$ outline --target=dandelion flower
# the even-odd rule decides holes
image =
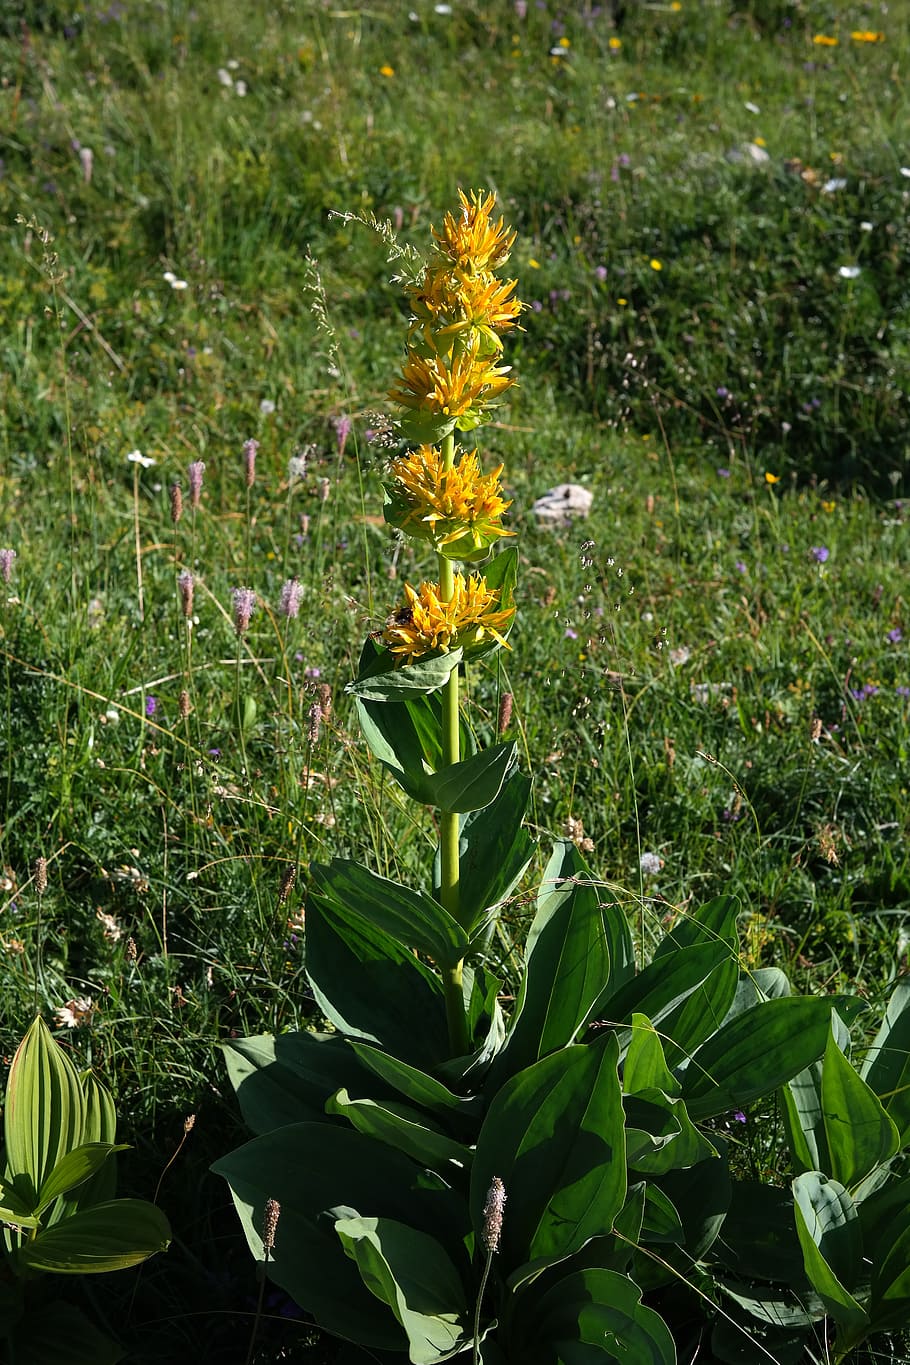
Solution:
[[[655,271],[661,271],[663,268],[661,261],[653,257],[649,262],[650,268]]]
[[[648,876],[653,876],[658,874],[664,866],[664,862],[657,853],[646,851],[641,854],[640,859],[640,869],[643,875]]]
[[[774,474],[769,471],[765,471],[764,477],[766,484],[771,485],[777,484],[780,480],[780,476]]]

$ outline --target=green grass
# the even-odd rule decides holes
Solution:
[[[643,925],[727,889],[742,897],[753,961],[783,965],[801,988],[859,990],[877,1002],[906,965],[910,935],[907,457],[908,322],[907,14],[827,4],[630,6],[621,30],[581,6],[413,6],[248,5],[26,4],[25,25],[1,19],[0,336],[0,542],[18,553],[0,608],[0,1036],[7,1056],[33,1013],[89,993],[98,1007],[91,1026],[64,1039],[111,1080],[134,1151],[122,1163],[126,1181],[148,1197],[195,1112],[197,1121],[161,1187],[178,1239],[170,1253],[94,1299],[143,1360],[234,1360],[255,1306],[256,1284],[221,1184],[205,1174],[208,1162],[243,1138],[216,1047],[229,1034],[299,1027],[313,1016],[295,919],[310,860],[346,853],[394,874],[423,878],[436,835],[369,762],[344,691],[365,631],[383,623],[405,579],[429,570],[380,525],[383,442],[372,440],[402,346],[405,312],[378,237],[329,211],[389,216],[420,249],[460,185],[492,185],[520,235],[512,264],[530,309],[513,356],[522,384],[481,442],[488,462],[504,461],[523,562],[514,649],[470,683],[492,733],[500,690],[514,692],[543,851],[570,818],[583,824],[592,863]],[[536,526],[532,501],[560,480],[580,481],[595,494],[589,522],[557,531]],[[172,526],[167,489],[195,458],[207,463],[202,507]],[[260,1329],[261,1360],[320,1358],[277,1320]],[[239,647],[231,622],[231,588],[252,586],[261,602]],[[315,745],[306,738],[315,688],[328,682],[334,705]],[[295,575],[305,587],[300,618],[286,622],[276,610],[282,582]],[[180,616],[176,571],[198,575],[193,631]],[[51,886],[40,903],[29,871],[40,854],[51,862]],[[245,488],[242,443],[259,439],[256,485]],[[345,413],[355,427],[342,455],[332,420]],[[739,149],[760,137],[770,161],[754,165]],[[287,905],[278,900],[284,871],[301,870]],[[306,453],[307,476],[289,481],[288,459]],[[883,43],[853,42],[849,32],[881,27]],[[640,873],[643,851],[663,860],[656,877]],[[145,470],[125,459],[135,448],[157,462]],[[93,152],[90,184],[74,143]],[[520,945],[524,906],[508,917]]]

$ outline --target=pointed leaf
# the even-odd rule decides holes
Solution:
[[[522,823],[527,806],[531,787],[530,778],[514,770],[504,783],[495,801],[481,811],[467,812],[460,822],[459,850],[460,858],[460,909],[462,921],[469,925],[472,935],[478,930],[489,932],[493,922],[486,912],[507,900],[524,873],[533,854],[534,844]],[[434,865],[434,893],[437,897],[440,878],[440,858],[438,849]]]
[[[732,1018],[696,1051],[683,1076],[683,1095],[690,1117],[697,1122],[730,1109],[739,1108],[759,1097],[770,1093],[824,1053],[830,1026],[831,1002],[820,998],[784,997],[763,1002]]]
[[[522,1357],[531,1365],[578,1365],[601,1358],[627,1365],[676,1365],[676,1352],[669,1329],[658,1313],[642,1304],[642,1290],[628,1277],[607,1269],[589,1268],[569,1275],[551,1287],[531,1309],[522,1336]]]
[[[589,1046],[574,1046],[562,1049],[512,1077],[493,1098],[478,1139],[471,1179],[471,1218],[479,1238],[485,1200],[494,1175],[503,1180],[509,1201],[504,1222],[500,1260],[504,1273],[528,1262],[549,1264],[572,1254],[592,1237],[608,1234],[625,1200],[626,1180],[623,1116],[615,1039],[609,1038]]]
[[[348,908],[332,902],[325,904],[317,894],[308,898],[306,943],[307,971],[316,999],[328,1019],[346,1035],[377,1043],[409,1063],[423,1069],[448,1056],[448,1040],[441,980],[390,936]]]
[[[831,1163],[830,1174],[843,1185],[851,1189],[878,1167],[889,1161],[899,1149],[899,1132],[871,1088],[862,1079],[839,1048],[832,1032],[829,1036],[822,1068],[821,1097],[824,1126]]]
[[[630,976],[617,991],[612,980],[597,1003],[594,1016],[614,1026],[628,1022],[634,1013],[640,1013],[648,1017],[655,1026],[679,1006],[707,980],[713,970],[729,957],[730,947],[721,940],[684,948],[664,958],[651,962],[636,975]]]
[[[493,1065],[493,1085],[550,1052],[571,1044],[584,1028],[611,972],[610,943],[606,923],[609,908],[601,905],[598,887],[593,883],[575,846],[566,841],[558,844],[548,864],[538,898],[538,910],[528,935],[526,967],[505,1048]]]
[[[85,1116],[85,1102],[77,1071],[54,1039],[41,1018],[37,1016],[21,1042],[14,1057],[8,1078],[4,1119],[6,1156],[10,1177],[22,1177],[36,1195],[61,1157],[82,1142]],[[24,1188],[16,1181],[18,1193],[24,1198]]]
[[[868,1313],[849,1293],[849,1287],[855,1285],[862,1257],[862,1239],[854,1203],[843,1185],[817,1172],[806,1172],[792,1182],[797,1233],[803,1253],[805,1271],[812,1285],[838,1324],[849,1329],[868,1325]]]
[[[692,1055],[695,1049],[722,1026],[735,997],[739,972],[738,960],[732,956],[712,970],[704,982],[678,1005],[661,1018],[661,1032],[664,1038],[664,1051],[669,1065],[675,1066]]]
[[[466,1169],[470,1166],[472,1155],[470,1149],[429,1125],[423,1115],[407,1106],[391,1101],[380,1104],[370,1099],[352,1099],[346,1090],[342,1089],[326,1103],[327,1113],[343,1116],[359,1131],[389,1145],[430,1169],[443,1170],[453,1162]]]
[[[425,778],[425,788],[429,794],[427,802],[446,812],[463,813],[486,808],[496,799],[516,761],[517,747],[514,742],[506,742],[480,751],[465,760],[442,768]]]
[[[361,671],[357,679],[347,684],[345,690],[359,699],[382,702],[392,700],[401,700],[420,693],[432,692],[445,685],[452,670],[460,664],[463,654],[462,649],[455,649],[403,666],[397,666],[396,657],[390,651],[382,650]]]
[[[64,1222],[45,1228],[18,1250],[18,1263],[30,1269],[67,1274],[103,1273],[137,1264],[169,1246],[171,1235],[168,1219],[156,1206],[143,1200],[121,1199],[76,1212]]]
[[[281,1210],[267,1275],[308,1311],[325,1330],[347,1339],[384,1350],[401,1350],[406,1344],[404,1334],[388,1312],[364,1286],[356,1267],[347,1257],[334,1231],[335,1220],[362,1212],[365,1217],[390,1218],[435,1237],[451,1248],[460,1246],[469,1232],[464,1204],[439,1177],[388,1146],[344,1126],[306,1123],[292,1124],[255,1139],[215,1163],[212,1169],[228,1181],[250,1249],[258,1262],[264,1261],[261,1232],[264,1207],[270,1197],[278,1201]]]
[[[654,959],[658,959],[682,948],[713,942],[726,942],[734,951],[735,958],[738,947],[736,920],[741,908],[740,903],[735,896],[724,895],[709,902],[691,914],[683,914],[659,943],[653,954]]]
[[[363,1086],[366,1076],[346,1041],[338,1035],[303,1031],[278,1036],[264,1035],[230,1040],[221,1044],[230,1081],[237,1095],[244,1121],[254,1133],[261,1134],[290,1123],[323,1119],[326,1101],[341,1084],[350,1087]],[[386,1092],[385,1087],[379,1083],[370,1093],[380,1099]]]
[[[368,1044],[351,1041],[350,1047],[365,1067],[379,1077],[389,1086],[423,1108],[444,1116],[462,1116],[468,1121],[481,1116],[481,1102],[478,1096],[466,1098],[455,1094],[435,1078]]]
[[[901,1146],[910,1145],[910,978],[905,977],[896,987],[890,999],[880,1028],[867,1053],[860,1075],[877,1095],[899,1130]]]
[[[410,1349],[409,1358],[413,1365],[431,1365],[469,1344],[472,1336],[464,1287],[457,1271],[443,1247],[434,1238],[390,1218],[340,1218],[335,1224],[335,1231],[349,1257],[356,1263],[365,1284],[376,1297],[389,1306],[407,1334]]]
[[[99,1171],[113,1152],[128,1150],[128,1144],[115,1145],[105,1142],[94,1142],[81,1145],[62,1156],[39,1190],[37,1213],[42,1214],[54,1200],[81,1185]]]
[[[12,1224],[18,1227],[29,1228],[40,1226],[40,1221],[35,1212],[37,1197],[26,1200],[11,1183],[0,1181],[0,1221]]]
[[[315,865],[312,870],[312,889],[326,905],[345,906],[390,935],[402,946],[429,955],[442,969],[451,967],[464,958],[468,943],[468,936],[455,919],[432,898],[374,873],[362,865],[348,859],[336,858],[327,866]]]
[[[85,1117],[83,1135],[83,1142],[116,1143],[117,1117],[113,1099],[108,1089],[90,1070],[80,1077],[85,1104]],[[112,1155],[110,1159],[103,1163],[97,1174],[80,1186],[71,1200],[64,1201],[60,1211],[60,1218],[67,1216],[72,1208],[85,1208],[94,1204],[108,1202],[115,1197],[117,1185],[117,1164],[116,1155]]]
[[[904,1328],[910,1319],[910,1206],[904,1204],[890,1225],[888,1234],[887,1249],[881,1257],[872,1256],[872,1320],[875,1328],[892,1327]]]

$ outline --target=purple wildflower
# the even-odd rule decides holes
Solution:
[[[826,546],[812,546],[809,552],[816,562],[823,564],[828,560],[830,552]]]
[[[17,552],[13,549],[8,548],[0,550],[0,569],[4,582],[8,584],[11,578],[13,563],[17,556]]]
[[[254,438],[250,438],[243,444],[243,450],[245,461],[245,467],[246,485],[248,489],[252,487],[255,481],[256,463],[256,457],[259,447],[259,442]]]
[[[289,619],[298,617],[302,592],[302,586],[297,578],[293,578],[286,581],[281,589],[280,604],[280,612]]]
[[[342,415],[334,420],[339,458],[343,456],[347,440],[350,434],[352,427],[352,419],[346,415]]]
[[[903,685],[897,685],[895,690],[897,695],[904,698],[910,697],[910,687]]]
[[[747,565],[742,560],[737,560],[735,564],[736,571],[742,574],[746,574],[748,570],[747,569]]]
[[[232,597],[234,612],[234,624],[238,636],[243,635],[249,627],[250,621],[256,602],[256,593],[250,588],[241,587],[232,590]]]
[[[903,638],[902,628],[898,627],[895,627],[887,633],[886,639],[893,644],[899,643]]]
[[[735,1110],[732,1115],[733,1121],[744,1124],[747,1122],[745,1113],[741,1110]]]
[[[192,509],[196,510],[199,506],[206,464],[202,461],[193,461],[188,467],[188,478]]]
[[[578,640],[578,634],[572,627],[566,627],[565,634],[564,638],[572,640]]]
[[[158,706],[157,699],[152,695],[148,695],[145,704],[145,713],[147,717],[151,717],[155,715]]]
[[[721,477],[725,479],[729,479],[731,477],[731,473],[730,469],[723,467],[719,467],[716,472]]]
[[[719,398],[724,399],[728,398],[730,395],[729,389],[723,385],[719,385],[716,389],[716,393]]]

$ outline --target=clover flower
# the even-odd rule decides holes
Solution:
[[[388,500],[385,509],[386,521],[416,538],[425,540],[446,557],[468,560],[485,556],[492,544],[501,537],[515,534],[502,526],[502,516],[512,503],[501,497],[501,464],[488,475],[483,475],[477,454],[463,454],[457,464],[447,468],[440,450],[424,443],[415,451],[393,461],[390,467],[393,483],[386,485]]]
[[[515,607],[495,608],[500,599],[500,590],[489,588],[483,576],[455,573],[451,598],[441,601],[439,583],[420,582],[419,589],[405,583],[405,600],[389,618],[382,634],[382,641],[402,663],[412,662],[431,653],[459,648],[473,648],[493,642],[510,649],[502,632],[508,629],[514,615]]]

